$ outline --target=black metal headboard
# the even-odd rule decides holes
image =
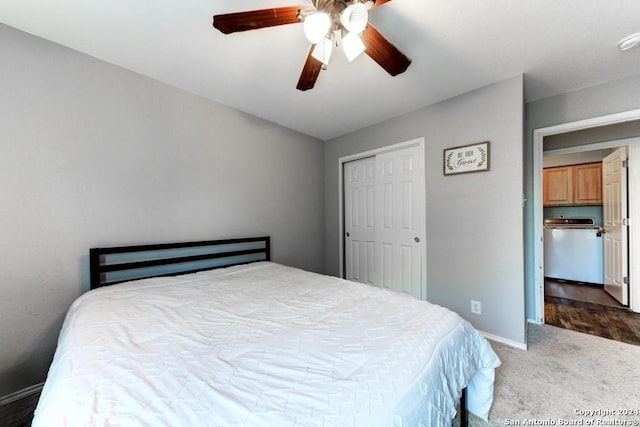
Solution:
[[[91,289],[144,278],[177,275],[259,261],[270,261],[270,236],[260,237],[159,244],[97,248],[90,248],[90,285]]]

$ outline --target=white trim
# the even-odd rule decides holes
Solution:
[[[510,340],[494,335],[481,331],[478,332],[487,339],[492,341],[497,342],[516,348],[523,350],[528,350],[527,344],[514,341]]]
[[[629,306],[632,311],[640,313],[640,260],[640,227],[638,221],[633,222],[629,221],[629,268],[628,275],[630,279],[629,292]],[[629,218],[640,218],[640,185],[636,184],[640,182],[640,138],[634,138],[635,143],[629,144],[628,152],[629,166],[628,184],[629,198],[628,202]]]
[[[544,324],[544,266],[543,237],[543,206],[542,195],[543,191],[542,182],[543,156],[542,142],[543,140],[543,134],[536,134],[537,130],[534,130],[533,165],[533,207],[534,245],[534,258],[533,263],[534,269],[535,305],[535,319],[537,324]],[[542,309],[540,309],[540,301],[542,301]],[[538,137],[540,142],[538,147]]]
[[[0,397],[0,407],[14,402],[21,399],[32,395],[37,393],[41,391],[45,383],[40,383],[35,385],[34,385],[2,397]]]
[[[541,325],[544,323],[540,323],[536,320],[538,319],[531,318],[527,318],[527,322],[532,324]]]
[[[427,290],[426,281],[426,173],[425,150],[425,137],[418,138],[363,152],[341,157],[338,160],[338,170],[339,174],[338,181],[338,193],[339,197],[338,206],[338,213],[339,223],[338,230],[339,236],[338,240],[339,246],[339,273],[340,277],[344,277],[344,217],[343,204],[344,200],[343,173],[343,165],[348,162],[374,156],[380,154],[416,146],[422,150],[421,155],[424,165],[423,170],[423,177],[425,181],[422,187],[424,192],[423,198],[425,204],[424,208],[425,216],[424,232],[425,236],[420,237],[423,243],[424,255],[422,258],[422,295],[426,295]]]
[[[537,129],[533,130],[533,222],[534,234],[533,238],[534,244],[533,256],[535,297],[536,323],[544,324],[544,275],[543,238],[543,212],[542,189],[543,147],[543,139],[547,136],[600,126],[621,123],[640,119],[640,109],[624,112]],[[635,251],[640,249],[640,238],[639,233],[631,233],[630,249],[634,251],[630,253],[630,277],[640,277],[640,264],[633,261]],[[630,307],[633,311],[640,312],[640,291],[636,289],[635,292],[630,292],[631,303]],[[630,218],[633,213],[640,212],[640,201],[630,200],[630,205],[633,204],[634,208],[630,208]],[[598,144],[592,144],[589,149],[597,149]],[[635,199],[637,198],[638,190],[633,193]]]
[[[338,159],[341,166],[344,163],[368,157],[372,157],[378,154],[394,151],[415,146],[420,146],[424,147],[425,140],[423,136],[415,139],[386,146],[354,154],[341,157]]]
[[[640,119],[640,109],[636,109],[619,113],[596,117],[573,122],[565,123],[548,127],[536,129],[534,131],[534,135],[538,132],[542,133],[545,136],[563,133],[596,127],[606,125],[621,123]]]

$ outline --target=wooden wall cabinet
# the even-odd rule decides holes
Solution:
[[[569,166],[546,168],[543,171],[543,202],[544,206],[599,205],[602,204],[602,162],[589,163]]]
[[[563,167],[544,168],[543,173],[543,202],[544,206],[560,206],[573,204],[573,166],[565,166]]]
[[[600,205],[603,203],[602,192],[602,162],[592,163],[577,165],[574,166],[574,196],[573,203],[579,205]]]

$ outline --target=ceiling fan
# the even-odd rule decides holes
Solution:
[[[303,22],[306,37],[312,44],[296,88],[303,91],[313,88],[320,72],[328,64],[334,46],[341,46],[350,62],[363,51],[392,76],[403,73],[412,61],[383,36],[368,20],[368,11],[392,0],[313,0],[314,6],[291,6],[217,15],[213,16],[213,26],[225,34],[288,24]]]

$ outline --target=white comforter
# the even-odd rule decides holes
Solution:
[[[264,262],[171,278],[155,278],[94,290],[77,299],[68,312],[32,426],[277,426],[450,426],[461,389],[468,385],[469,409],[485,419],[492,401],[494,369],[501,363],[485,339],[463,319],[447,309],[403,295],[331,277],[314,274],[268,262]]]

